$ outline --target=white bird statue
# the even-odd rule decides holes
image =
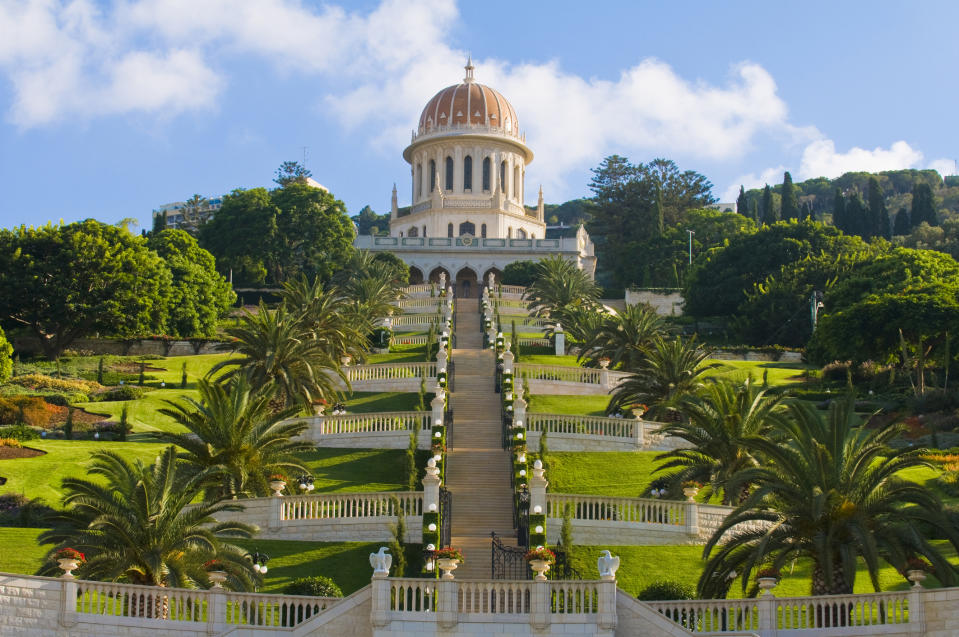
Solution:
[[[371,553],[369,557],[370,563],[374,570],[374,575],[380,574],[384,575],[388,575],[392,561],[392,557],[388,552],[388,547],[381,547],[378,553]]]
[[[620,556],[612,556],[609,550],[603,550],[597,562],[599,573],[601,578],[615,579],[615,575],[620,565]]]

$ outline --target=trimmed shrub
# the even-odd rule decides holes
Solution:
[[[934,484],[946,494],[951,497],[959,497],[959,472],[950,471],[942,474],[934,480]]]
[[[17,376],[11,379],[11,383],[35,390],[69,393],[81,393],[90,394],[102,390],[104,387],[93,381],[74,379],[63,379],[41,374],[34,373]]]
[[[13,426],[0,427],[0,438],[10,438],[22,441],[27,441],[39,439],[40,435],[39,431],[31,427],[23,425],[15,425]]]
[[[4,331],[0,328],[0,385],[6,382],[12,376],[13,362],[12,360],[13,350],[12,346],[6,337]]]
[[[77,392],[79,393],[56,393],[43,395],[41,398],[48,404],[59,406],[67,406],[74,403],[85,402],[90,401],[89,397],[85,394]]]
[[[18,411],[17,422],[33,427],[42,428],[48,427],[53,414],[48,404],[43,398],[32,396],[15,396],[7,399]]]
[[[691,586],[677,582],[664,580],[652,584],[643,589],[636,598],[642,601],[660,601],[683,600],[690,600],[695,599],[695,592]]]
[[[147,393],[148,389],[142,387],[131,385],[121,385],[95,395],[91,398],[96,402],[111,401],[122,401],[137,400]]]
[[[298,595],[322,597],[335,597],[339,598],[343,597],[343,593],[339,586],[329,577],[321,576],[307,576],[309,577],[296,578],[284,588],[284,593],[290,595]]]
[[[532,549],[538,546],[545,546],[547,541],[546,530],[546,514],[539,514],[529,513],[529,544]],[[536,531],[536,527],[542,527],[543,531],[538,533]]]
[[[0,438],[0,447],[22,448],[22,444],[19,440],[12,438]]]

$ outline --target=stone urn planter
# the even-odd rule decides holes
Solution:
[[[534,578],[537,581],[543,581],[547,580],[545,573],[550,570],[550,561],[538,559],[529,560],[531,570],[536,574]]]
[[[774,577],[761,577],[757,578],[757,582],[758,586],[763,593],[764,594],[771,594],[772,589],[776,587],[778,583],[778,578]]]
[[[453,571],[455,571],[459,564],[459,560],[448,558],[437,558],[437,564],[443,572],[442,579],[450,580],[454,579]]]
[[[274,496],[278,497],[282,497],[282,493],[281,493],[286,486],[286,482],[282,480],[271,480],[269,484]]]
[[[687,487],[683,489],[683,493],[686,498],[688,502],[694,502],[695,497],[698,493],[699,489],[698,487]]]
[[[79,560],[70,558],[59,558],[58,563],[59,567],[64,571],[63,578],[68,579],[73,579],[75,576],[71,573],[78,568],[80,564]]]
[[[208,572],[208,578],[212,584],[212,588],[217,589],[221,589],[223,588],[222,584],[226,581],[227,577],[227,573],[224,571],[215,570]]]
[[[908,580],[913,583],[913,588],[922,588],[922,583],[927,577],[925,571],[917,569],[908,570],[906,575]]]

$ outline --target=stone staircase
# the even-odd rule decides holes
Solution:
[[[494,390],[494,356],[492,350],[483,350],[477,299],[458,299],[456,309],[456,348],[453,352],[455,367],[455,390],[451,396],[454,424],[446,474],[446,486],[453,496],[452,545],[464,551],[465,562],[455,572],[457,578],[491,578],[490,531],[494,531],[508,545],[516,545],[512,513],[512,494],[509,477],[511,469],[509,455],[501,446],[501,417],[499,397]]]

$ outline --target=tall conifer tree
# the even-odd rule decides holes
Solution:
[[[748,203],[743,184],[741,185],[739,194],[737,198],[737,212],[744,216],[749,216]]]
[[[895,217],[893,232],[893,235],[898,236],[908,235],[911,231],[911,225],[908,212],[905,207],[901,207]]]
[[[840,188],[837,187],[835,191],[833,205],[833,225],[840,230],[846,231],[845,199]]]
[[[913,197],[910,217],[913,227],[920,225],[923,221],[927,222],[930,226],[937,226],[938,224],[932,190],[929,184],[919,182],[914,185],[912,193]]]
[[[772,192],[770,187],[767,183],[763,192],[762,209],[762,223],[771,225],[778,220],[776,214],[773,203]]]
[[[873,176],[869,178],[868,191],[868,196],[869,216],[871,225],[872,235],[889,239],[891,238],[891,232],[889,215],[885,203],[883,190],[877,178]]]
[[[795,187],[790,174],[787,170],[784,174],[784,179],[782,187],[781,218],[787,220],[798,218],[799,214],[798,201]]]

